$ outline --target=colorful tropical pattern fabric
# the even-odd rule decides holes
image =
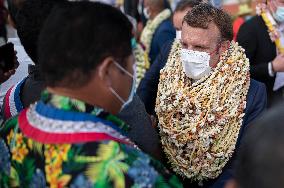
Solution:
[[[44,92],[41,101],[20,113],[18,117],[13,118],[6,122],[0,130],[0,187],[4,188],[8,187],[39,188],[49,187],[54,188],[68,187],[73,188],[86,188],[97,187],[101,188],[114,187],[118,188],[129,187],[182,187],[178,179],[173,175],[160,163],[138,149],[124,134],[130,129],[125,123],[116,117],[98,108],[73,99]],[[77,125],[81,125],[79,131]],[[67,130],[60,127],[67,127]]]

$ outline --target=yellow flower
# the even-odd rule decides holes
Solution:
[[[71,180],[71,176],[69,175],[62,175],[64,176],[60,176],[60,178],[56,179],[52,179],[52,181],[50,183],[50,188],[61,188],[66,187],[66,186],[69,182]]]
[[[55,187],[53,188],[63,187],[68,184],[69,180],[70,182],[71,176],[69,175],[63,175],[62,172],[62,166],[63,162],[67,160],[69,148],[70,150],[71,146],[72,145],[64,144],[62,145],[46,145],[44,154],[46,159],[45,162],[46,163],[45,168],[47,180],[47,182],[49,182],[51,188]]]
[[[19,146],[22,144],[23,144],[23,135],[22,134],[18,134],[17,132],[16,137],[16,145]]]
[[[71,147],[71,145],[69,144],[62,144],[64,145],[60,145],[58,148],[58,154],[64,162],[65,161],[66,161],[68,156],[68,152]]]
[[[53,164],[49,164],[51,165],[46,165],[45,168],[47,179],[47,181],[51,184],[53,183],[51,182],[56,182],[56,181],[58,177],[62,172],[61,165],[54,166],[56,165]]]
[[[28,150],[24,144],[23,147],[16,148],[18,147],[13,148],[12,153],[12,160],[14,160],[20,163],[22,163],[25,157],[28,153]]]
[[[50,163],[52,159],[58,155],[54,146],[52,145],[46,145],[44,153],[46,159],[46,163]]]

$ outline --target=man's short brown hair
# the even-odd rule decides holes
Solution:
[[[189,12],[187,14],[184,18],[183,23],[187,23],[191,27],[207,29],[209,24],[212,22],[216,25],[219,30],[221,34],[221,40],[224,41],[229,40],[229,41],[233,40],[233,31],[232,20],[230,16],[225,12],[222,10],[216,8],[211,5],[203,3],[201,4],[196,6]]]

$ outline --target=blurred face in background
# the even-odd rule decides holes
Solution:
[[[183,18],[184,18],[187,13],[187,12],[191,11],[191,9],[193,8],[189,7],[184,10],[180,11],[176,11],[173,16],[173,24],[175,28],[177,31],[181,31],[182,27]]]
[[[267,3],[270,10],[272,14],[276,21],[280,23],[284,23],[284,0],[269,0],[271,1],[267,1],[269,2]]]
[[[144,15],[147,19],[151,19],[152,17],[152,13],[151,15],[152,10],[152,6],[149,0],[144,0],[144,8],[143,13]]]

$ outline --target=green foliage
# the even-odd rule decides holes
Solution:
[[[101,188],[105,187],[109,187],[111,186],[111,182],[113,183],[113,187],[120,188],[124,188],[125,186],[125,180],[124,173],[126,173],[129,168],[128,164],[122,162],[126,157],[126,156],[120,149],[120,147],[118,143],[111,141],[109,143],[100,145],[98,151],[98,156],[101,160],[101,161],[94,163],[90,164],[86,172],[87,177],[92,181],[94,182],[95,186]]]

